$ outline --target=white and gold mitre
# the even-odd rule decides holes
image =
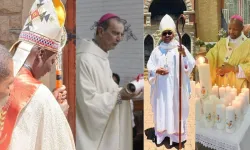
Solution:
[[[174,21],[170,16],[166,14],[161,20],[160,24],[159,29],[161,32],[168,30],[170,30],[175,33],[176,33],[176,26]]]
[[[53,52],[57,52],[62,49],[65,44],[67,39],[66,32],[64,26],[66,15],[65,9],[63,3],[59,0],[35,0],[32,6],[27,19],[19,36],[18,41],[14,44],[10,50],[14,54],[13,58],[14,64],[14,77],[23,65],[29,54],[34,45],[37,45]]]

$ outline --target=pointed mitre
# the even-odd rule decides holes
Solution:
[[[17,42],[12,46],[10,50],[13,55],[14,67],[14,77],[23,65],[29,54],[34,45],[37,45],[45,49],[56,53],[61,50],[64,46],[66,42],[67,38],[66,32],[64,26],[66,15],[64,6],[61,0],[35,0],[32,6],[27,19],[20,34]]]
[[[159,30],[162,32],[168,30],[170,30],[175,33],[176,31],[176,27],[175,23],[172,18],[168,15],[166,14],[162,19],[160,23]]]

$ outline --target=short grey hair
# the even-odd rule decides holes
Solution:
[[[0,44],[0,81],[1,81],[9,76],[11,72],[10,68],[7,67],[10,65],[8,65],[12,59],[12,56],[6,47]]]

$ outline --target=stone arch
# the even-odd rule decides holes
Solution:
[[[191,52],[191,48],[192,44],[191,38],[186,32],[182,37],[182,43],[189,51],[190,52]]]
[[[149,13],[149,9],[151,4],[153,1],[154,0],[144,0],[144,13]],[[188,11],[193,11],[192,4],[191,0],[183,0],[185,4],[187,12]]]

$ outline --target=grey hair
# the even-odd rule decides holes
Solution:
[[[6,47],[0,44],[0,81],[1,81],[9,76],[11,72],[10,68],[7,67],[9,66],[8,63],[12,60],[12,56]]]
[[[124,25],[122,26],[126,26],[124,24],[126,21],[118,17],[113,17],[111,18],[110,18],[104,21],[100,24],[97,24],[96,32],[96,36],[98,34],[97,31],[98,27],[102,27],[104,30],[105,31],[108,29],[109,25],[111,19],[114,19],[118,22],[122,24]]]
[[[125,37],[127,41],[132,38],[132,39],[137,40],[137,37],[133,34],[131,28],[130,30],[131,25],[126,23],[128,22],[124,19],[119,18],[121,17],[113,17],[111,18],[110,18],[104,21],[100,24],[96,21],[97,22],[93,22],[95,23],[91,26],[90,30],[91,30],[95,29],[94,38],[95,40],[96,36],[97,34],[98,36],[97,29],[98,31],[98,27],[102,27],[104,30],[105,32],[109,26],[109,23],[111,19],[115,19],[116,20],[120,23],[122,23],[124,27],[124,31]]]

